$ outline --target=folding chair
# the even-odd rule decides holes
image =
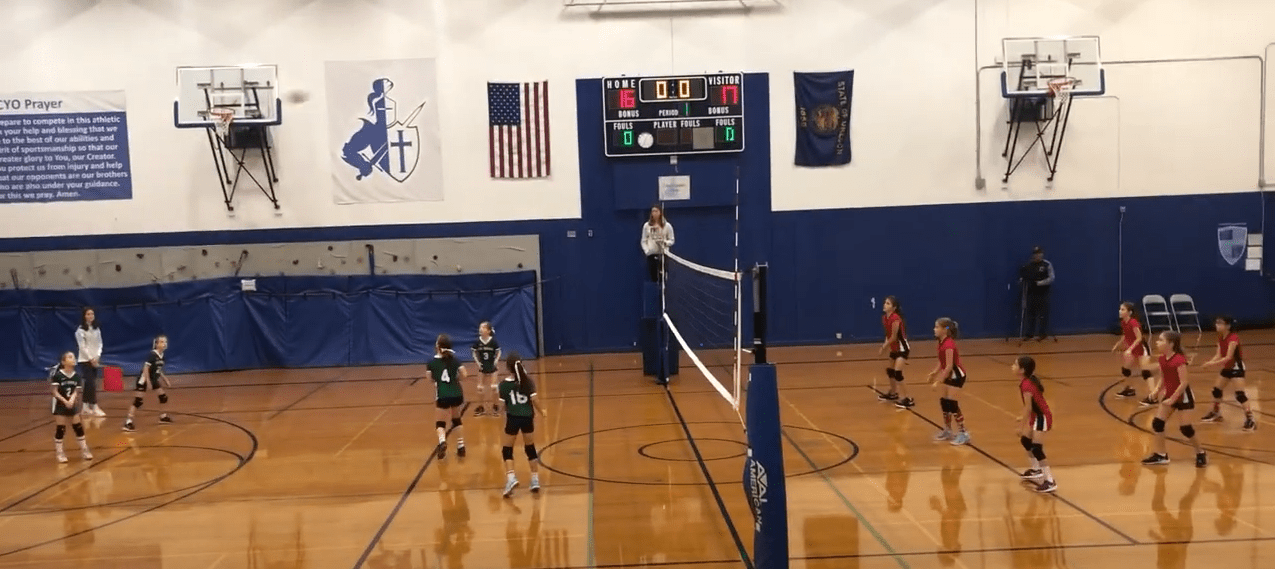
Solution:
[[[1143,310],[1143,314],[1146,320],[1145,323],[1149,332],[1153,333],[1159,330],[1175,331],[1176,330],[1169,304],[1162,295],[1145,295],[1142,300]],[[1157,320],[1163,321],[1157,324]]]
[[[1183,329],[1183,325],[1192,326],[1198,331],[1196,344],[1198,345],[1202,335],[1202,327],[1199,319],[1199,315],[1193,300],[1191,296],[1186,294],[1172,294],[1169,300],[1169,306],[1173,313],[1174,324],[1180,333]]]

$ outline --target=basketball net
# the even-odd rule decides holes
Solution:
[[[230,128],[234,118],[234,110],[223,108],[215,108],[208,111],[208,116],[216,132],[221,140],[226,140],[229,134]]]
[[[1048,87],[1050,92],[1050,96],[1054,98],[1055,102],[1055,113],[1061,112],[1069,102],[1073,90],[1077,82],[1074,78],[1066,77],[1068,78],[1051,79],[1048,83]]]

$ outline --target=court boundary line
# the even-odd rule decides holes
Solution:
[[[870,533],[895,559],[899,566],[905,569],[911,569],[910,565],[903,559],[887,541],[840,490],[823,471],[816,471],[820,476],[844,504],[867,528]],[[817,468],[816,464],[788,433],[786,429],[781,429],[782,435],[804,460],[813,468]]]
[[[708,486],[714,497],[729,531],[737,547],[746,569],[755,569],[755,565],[743,543],[741,538],[726,507],[724,500],[717,488],[710,472],[704,461],[692,434],[669,387],[665,383],[664,390],[683,430],[700,467],[701,471],[708,482]]]
[[[142,510],[99,525],[57,537],[49,540],[8,551],[0,552],[0,558],[45,546],[118,524],[138,517],[175,503],[204,491],[231,477],[252,461],[259,447],[259,442],[254,432],[236,423],[222,419],[197,414],[169,411],[173,414],[195,417],[224,424],[240,430],[247,435],[251,444],[251,448],[239,465],[230,471],[213,479],[203,486],[163,503],[148,507]]]
[[[1142,544],[1142,542],[1125,533],[1106,521],[1057,493],[1051,493],[1050,497],[1059,500],[1132,544]],[[1016,475],[1018,474],[1018,470],[971,442],[961,446],[967,447]],[[936,428],[942,428],[939,424],[919,412],[914,408],[907,410],[922,420]]]
[[[594,438],[595,416],[594,396],[595,392],[595,375],[593,371],[593,362],[590,358],[588,380],[588,449],[587,453],[588,461],[588,472],[589,478],[587,482],[588,500],[587,552],[586,557],[587,566],[591,568],[596,566],[595,517],[595,442]],[[558,409],[560,414],[563,409]]]
[[[60,478],[0,508],[0,514],[7,512],[17,506],[33,498],[89,471],[125,453],[129,449],[123,449],[118,452],[99,460],[95,459],[88,465],[81,468],[70,474]]]
[[[436,445],[433,449],[416,475],[408,486],[401,494],[399,499],[353,566],[354,569],[360,569],[368,559],[376,545],[382,538],[422,479],[430,465],[434,463],[438,456]],[[460,413],[462,417],[471,405],[467,401],[462,407]],[[446,431],[447,436],[457,427],[453,426]]]
[[[1098,400],[1099,405],[1105,413],[1122,424],[1148,435],[1155,436],[1154,432],[1134,423],[1134,417],[1154,409],[1154,407],[1139,408],[1126,419],[1122,419],[1106,405],[1106,394],[1122,381],[1117,381],[1104,389],[1099,393]],[[1274,463],[1236,454],[1218,449],[1223,447],[1212,446],[1201,439],[1200,446],[1210,452],[1238,460],[1267,465],[1275,465]],[[1193,448],[1192,444],[1183,439],[1165,434],[1166,441]],[[1256,449],[1242,449],[1251,452],[1274,452],[1268,450]]]
[[[52,419],[46,419],[22,430],[4,437],[0,439],[0,443],[2,443],[38,429],[52,424],[56,421]]]
[[[277,417],[316,393],[320,390],[335,382],[340,381],[347,375],[343,373],[333,378],[329,381],[323,382],[296,400],[282,408],[277,410],[266,419],[267,422]]]

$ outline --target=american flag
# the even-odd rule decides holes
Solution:
[[[492,178],[529,178],[546,177],[550,175],[550,158],[547,81],[532,83],[488,83],[489,117],[489,140],[490,174]]]

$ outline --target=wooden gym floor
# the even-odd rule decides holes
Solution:
[[[740,487],[744,438],[737,416],[683,358],[684,372],[667,393],[640,376],[636,355],[551,358],[533,363],[550,416],[536,425],[546,469],[541,496],[526,493],[526,461],[519,449],[515,456],[523,485],[511,499],[502,499],[498,439],[504,419],[465,417],[468,458],[430,459],[434,439],[431,388],[417,366],[242,372],[175,376],[171,396],[176,425],[157,425],[154,399],[146,400],[135,435],[121,432],[121,417],[132,394],[103,394],[109,418],[90,420],[88,436],[98,459],[83,464],[68,432],[68,466],[53,462],[48,396],[42,383],[0,383],[0,569],[89,567],[101,569],[643,567],[712,569],[743,566],[732,528],[751,552],[751,518]],[[781,386],[793,567],[815,569],[915,567],[1268,568],[1275,557],[1275,506],[1263,497],[1275,489],[1275,414],[1264,411],[1264,381],[1275,379],[1275,332],[1243,333],[1260,430],[1241,434],[1239,409],[1225,407],[1225,423],[1199,426],[1212,460],[1207,469],[1194,469],[1188,446],[1170,442],[1168,467],[1144,468],[1137,463],[1148,450],[1149,414],[1134,402],[1111,397],[1119,361],[1108,351],[1114,336],[1073,337],[1022,346],[1038,357],[1057,422],[1046,448],[1060,486],[1056,496],[1039,496],[1023,488],[1015,473],[1025,467],[1025,456],[1012,430],[1020,401],[1008,368],[1018,344],[991,340],[962,342],[970,380],[963,403],[974,444],[960,448],[930,442],[940,416],[934,392],[918,384],[933,364],[933,341],[914,341],[917,356],[906,371],[919,404],[911,413],[877,402],[871,386],[885,383],[875,344],[774,350]],[[1213,376],[1195,373],[1195,393],[1207,401]],[[703,469],[686,441],[689,432],[705,460]],[[1210,355],[1212,336],[1206,334],[1197,364]]]

